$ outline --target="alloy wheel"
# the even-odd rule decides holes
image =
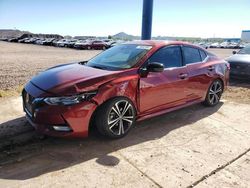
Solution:
[[[119,100],[121,101],[116,102],[111,109],[108,116],[108,127],[109,129],[114,135],[119,136],[125,134],[129,129],[133,123],[134,118],[134,114],[133,107],[128,101],[124,100]]]
[[[218,103],[220,99],[222,92],[222,85],[220,81],[215,81],[211,86],[209,92],[209,102],[213,105]]]

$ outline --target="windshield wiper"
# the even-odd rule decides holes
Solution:
[[[91,65],[93,66],[89,66],[91,67],[104,70],[107,68],[95,65]]]

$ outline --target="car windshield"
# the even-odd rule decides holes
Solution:
[[[152,46],[145,45],[127,44],[121,44],[123,45],[118,45],[109,49],[98,55],[89,61],[88,61],[86,65],[91,67],[108,70],[119,70],[132,68],[152,47]]]
[[[250,54],[250,45],[242,49],[237,53],[239,54]]]

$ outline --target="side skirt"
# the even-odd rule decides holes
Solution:
[[[204,100],[200,99],[198,100],[197,100],[185,103],[184,105],[176,106],[177,107],[168,108],[164,110],[153,112],[155,113],[147,114],[143,114],[139,115],[136,121],[140,121],[144,120],[157,116],[170,112],[186,107],[199,103],[204,102],[202,101]]]

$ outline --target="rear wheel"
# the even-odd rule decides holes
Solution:
[[[222,81],[218,80],[214,80],[216,81],[213,81],[209,88],[207,92],[206,98],[204,102],[205,105],[208,106],[214,106],[218,104],[220,100],[221,96],[223,92],[223,86]]]
[[[135,110],[133,105],[128,99],[121,97],[110,100],[102,106],[98,110],[95,116],[95,123],[99,132],[103,135],[108,137],[111,138],[120,138],[126,135],[130,130],[133,126],[135,121]]]
[[[86,47],[88,48],[86,49],[91,50],[91,47],[89,46]]]

